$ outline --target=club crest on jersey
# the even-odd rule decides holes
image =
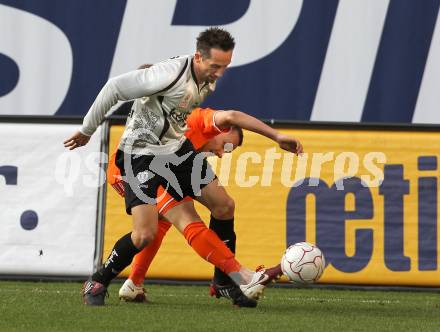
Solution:
[[[189,113],[185,111],[180,111],[176,109],[172,109],[170,113],[170,116],[179,126],[184,127],[186,122],[187,116],[188,118]]]

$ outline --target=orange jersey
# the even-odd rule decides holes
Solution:
[[[190,140],[196,150],[198,150],[210,140],[217,135],[222,133],[229,132],[230,128],[222,130],[217,127],[215,123],[215,115],[216,111],[208,108],[204,109],[196,108],[187,119],[188,130],[185,132],[185,136]],[[123,198],[125,194],[124,189],[119,168],[115,165],[116,151],[110,156],[107,172],[107,179],[110,184]],[[160,197],[163,193],[165,196],[157,204],[158,211],[163,214],[170,209],[184,201],[189,201],[191,198],[186,197],[180,202],[175,201],[169,193],[164,193],[164,189],[160,186],[157,197]]]
[[[196,108],[190,115],[187,119],[187,125],[188,129],[185,133],[185,135],[191,142],[197,151],[211,139],[219,134],[228,132],[231,129],[229,128],[222,130],[217,127],[215,123],[215,113],[217,112],[209,108],[204,109]]]

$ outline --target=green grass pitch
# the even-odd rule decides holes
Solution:
[[[87,307],[82,304],[80,294],[81,283],[0,281],[0,331],[198,331],[359,331],[440,331],[440,294],[424,292],[360,291],[321,289],[268,288],[256,309],[242,309],[233,307],[228,300],[209,298],[207,286],[180,286],[148,285],[147,290],[150,304],[137,304],[120,302],[117,295],[120,284],[112,284],[109,290],[110,295],[104,307]]]

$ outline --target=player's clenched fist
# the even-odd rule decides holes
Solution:
[[[303,148],[301,143],[296,139],[292,137],[285,135],[279,134],[276,140],[279,145],[282,149],[296,154],[299,155],[303,153]]]

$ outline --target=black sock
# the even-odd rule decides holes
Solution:
[[[235,255],[236,239],[236,235],[234,231],[234,219],[221,220],[217,219],[211,215],[210,224],[209,228],[215,232],[218,236]],[[215,268],[214,275],[214,283],[220,285],[226,285],[234,283],[229,277],[229,276],[217,268]]]
[[[133,258],[140,250],[135,247],[131,239],[131,231],[118,240],[115,244],[109,256],[104,264],[99,268],[97,272],[92,275],[92,280],[102,283],[106,287],[108,287],[109,283],[113,279],[126,267],[132,262]]]

